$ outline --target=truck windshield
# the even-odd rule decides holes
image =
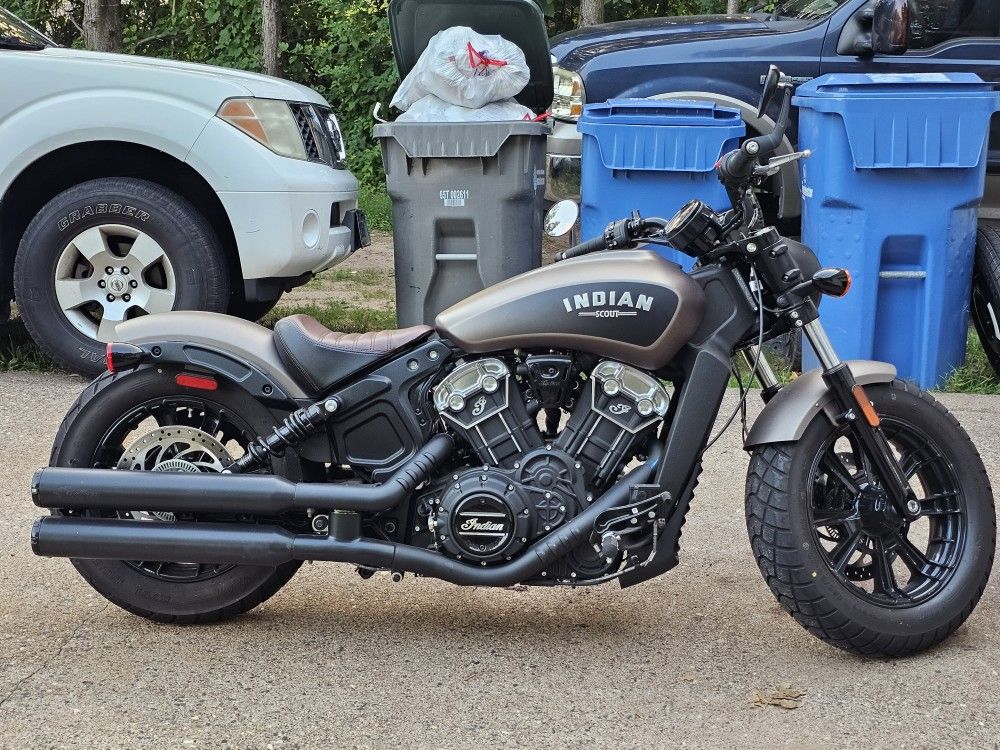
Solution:
[[[12,14],[0,7],[0,49],[39,50],[51,46],[56,46],[53,42],[41,34]]]
[[[804,20],[816,20],[827,16],[845,4],[849,0],[785,0],[776,5],[770,17],[774,19],[783,18],[794,18]]]

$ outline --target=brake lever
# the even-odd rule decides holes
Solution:
[[[784,165],[800,160],[810,158],[812,154],[812,150],[805,150],[803,151],[775,157],[769,160],[767,164],[756,166],[754,170],[754,176],[758,178],[772,176],[778,173]]]

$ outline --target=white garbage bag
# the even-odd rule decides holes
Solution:
[[[473,109],[449,103],[434,95],[427,95],[414,102],[409,109],[397,118],[396,122],[473,122],[534,120],[535,113],[512,98],[489,103],[481,107]]]
[[[431,93],[447,103],[473,109],[492,103],[518,95],[529,81],[530,71],[523,53],[516,45],[498,35],[481,35],[469,27],[458,26],[445,29],[434,35],[412,69],[395,92],[391,105],[405,112],[417,101]]]

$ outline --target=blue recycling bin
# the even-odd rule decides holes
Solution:
[[[698,198],[718,211],[731,209],[731,204],[714,170],[721,155],[738,147],[746,131],[739,110],[718,106],[710,102],[679,100],[617,99],[586,106],[577,126],[582,135],[581,168],[581,235],[583,239],[599,236],[609,222],[628,217],[634,209],[646,216],[669,218],[688,201]],[[669,260],[690,268],[694,261],[675,249],[656,247]]]
[[[824,298],[821,308],[823,322],[841,357],[891,361],[901,376],[926,388],[940,386],[965,357],[978,209],[984,190],[987,143],[991,117],[998,109],[998,95],[975,74],[830,74],[800,86],[793,101],[800,111],[799,147],[814,152],[811,158],[802,162],[803,242],[813,248],[824,265],[849,268],[854,286],[843,299]],[[804,368],[818,367],[818,360],[807,347],[804,353]]]

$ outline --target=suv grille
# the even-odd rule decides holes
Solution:
[[[307,156],[310,161],[321,162],[338,169],[346,168],[343,140],[335,117],[330,109],[311,104],[291,103],[290,106],[302,139]]]

